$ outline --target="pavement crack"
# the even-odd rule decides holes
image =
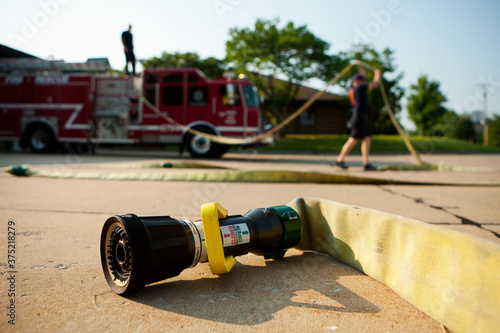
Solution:
[[[490,232],[495,236],[498,238],[500,238],[500,233],[484,228],[482,224],[471,220],[465,217],[446,211],[448,213],[452,215],[453,215],[459,219],[460,219],[461,223],[465,225],[472,225],[482,229]]]
[[[460,220],[462,225],[470,225],[474,226],[491,233],[498,238],[500,238],[500,233],[488,229],[483,227],[483,224],[480,223],[459,215],[449,211],[449,210],[442,206],[433,205],[425,202],[423,198],[415,198],[400,192],[395,191],[391,189],[378,185],[377,186],[386,192],[406,198],[411,200],[418,204],[422,204],[430,208],[444,212]]]

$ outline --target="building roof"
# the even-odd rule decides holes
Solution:
[[[4,45],[0,44],[0,58],[32,58],[39,59],[38,57],[31,55],[15,49],[9,47]]]
[[[299,92],[297,96],[296,100],[300,101],[304,100],[308,100],[317,93],[322,90],[320,90],[310,87],[303,85],[299,87]],[[345,99],[345,96],[343,96],[335,94],[329,92],[325,92],[317,99],[320,101],[338,101],[342,99]],[[276,81],[287,82],[278,78],[274,78],[274,81]],[[267,78],[268,76],[264,75],[260,75]]]
[[[319,90],[305,86],[301,86],[299,89],[299,94],[298,92],[297,100],[307,100],[309,99],[316,94]],[[329,92],[324,92],[318,99],[318,100],[325,101],[337,101],[343,97]]]

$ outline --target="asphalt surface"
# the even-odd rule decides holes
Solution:
[[[2,255],[0,259],[0,300],[4,313],[0,318],[0,331],[44,332],[49,331],[235,331],[388,332],[444,331],[441,324],[424,314],[381,283],[331,258],[313,253],[290,250],[282,260],[267,260],[251,254],[236,258],[238,262],[229,274],[219,277],[212,275],[206,262],[184,271],[177,277],[148,286],[142,292],[123,298],[111,292],[104,278],[100,262],[99,242],[102,226],[107,218],[115,214],[134,213],[140,216],[169,215],[175,218],[200,219],[200,204],[218,201],[232,214],[242,214],[253,208],[285,204],[298,197],[317,197],[400,215],[463,232],[494,242],[500,242],[500,186],[488,186],[500,183],[500,155],[423,155],[425,162],[467,168],[463,171],[362,171],[360,156],[352,155],[346,161],[351,169],[342,171],[332,167],[333,155],[305,155],[259,154],[249,151],[228,154],[222,159],[197,162],[243,170],[289,170],[358,175],[388,179],[387,185],[192,182],[184,181],[107,180],[64,179],[37,177],[16,177],[4,172],[0,173],[0,212]],[[34,170],[113,173],[132,171],[139,174],[177,172],[173,169],[137,169],[136,165],[189,162],[194,161],[175,152],[99,150],[97,155],[34,155],[22,153],[0,153],[0,166],[27,164]],[[373,155],[372,161],[376,166],[414,164],[410,155]],[[472,186],[422,186],[390,185],[393,179],[476,184]],[[15,326],[9,323],[11,311],[6,307],[15,299]],[[9,243],[15,243],[15,257],[8,257]],[[15,238],[9,238],[9,226],[15,229]],[[192,169],[188,172],[208,172],[202,169]],[[9,295],[13,287],[15,296]]]

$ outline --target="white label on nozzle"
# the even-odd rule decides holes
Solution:
[[[232,246],[249,243],[250,241],[250,235],[248,227],[246,223],[240,223],[242,224],[237,224],[225,226],[221,226],[220,228],[222,236],[223,243],[223,247]]]

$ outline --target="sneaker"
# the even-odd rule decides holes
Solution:
[[[348,169],[348,166],[342,161],[343,162],[338,162],[338,160],[335,164],[335,166],[339,167],[343,169]]]
[[[365,165],[364,168],[365,171],[373,171],[377,170],[377,167],[373,166],[373,165],[369,163]]]

